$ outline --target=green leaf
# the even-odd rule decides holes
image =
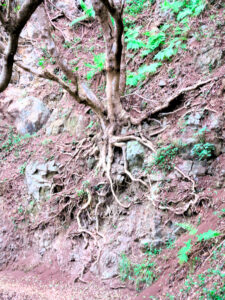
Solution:
[[[185,9],[178,13],[177,18],[178,22],[179,21],[183,19],[188,16],[192,15],[192,10],[188,8]]]
[[[190,235],[195,235],[197,232],[197,227],[196,229],[193,225],[186,223],[176,223],[176,225],[182,228],[183,228],[183,229],[188,231]]]
[[[210,230],[199,235],[197,235],[197,240],[201,242],[202,241],[206,241],[218,236],[222,233],[215,231],[214,231],[210,229]]]
[[[94,7],[88,8],[88,7],[84,2],[83,0],[80,0],[80,5],[85,14],[86,15],[84,15],[73,20],[70,24],[71,27],[76,24],[85,20],[89,18],[95,18],[95,12],[93,8]]]
[[[86,15],[79,17],[73,20],[70,24],[71,27],[76,24],[85,20],[88,19],[88,16]]]
[[[191,243],[191,239],[189,239],[185,244],[187,245],[183,247],[179,250],[178,255],[179,261],[181,264],[188,261],[188,255],[186,255],[190,252],[192,247]]]
[[[132,40],[128,40],[127,45],[127,49],[130,50],[137,50],[143,48],[145,46],[144,42],[143,42],[140,40],[130,39]]]

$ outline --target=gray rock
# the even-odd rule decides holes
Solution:
[[[195,113],[190,114],[187,121],[186,120],[186,125],[192,125],[199,126],[201,122],[202,116],[203,118],[203,113],[197,112],[193,112]]]
[[[183,164],[179,164],[178,167],[184,174],[188,175],[191,171],[193,163],[194,162],[190,160],[186,160],[181,163]]]
[[[49,111],[42,101],[37,98],[30,96],[23,99],[19,100],[18,100],[10,105],[8,109],[9,114],[14,116],[15,118],[15,125],[17,129],[18,132],[23,135],[28,133],[32,134],[38,131],[47,121],[49,117]]]
[[[129,168],[131,169],[135,167],[141,168],[143,164],[144,160],[145,152],[144,148],[139,142],[135,141],[129,141],[127,144],[127,149],[126,158],[128,162]]]
[[[38,162],[30,162],[26,167],[25,174],[26,182],[29,194],[33,196],[34,199],[39,200],[46,199],[49,197],[50,193],[51,185],[51,181],[50,181],[52,176],[57,173],[58,167],[56,166],[54,161],[50,161],[45,164],[42,164]]]
[[[162,172],[153,172],[155,173],[150,173],[149,175],[151,182],[157,182],[164,181],[166,179],[166,175]]]
[[[87,165],[89,169],[93,169],[97,161],[96,160],[94,157],[89,157],[87,161]]]
[[[166,86],[166,82],[164,80],[160,80],[158,85],[161,87],[165,87]]]
[[[197,57],[196,61],[197,69],[199,69],[204,73],[208,73],[212,71],[214,69],[220,66],[224,63],[224,50],[223,50],[219,48],[215,48],[215,46],[212,50],[210,46],[209,48],[203,49],[201,54]]]
[[[76,137],[76,139],[81,139],[86,133],[85,128],[87,127],[88,123],[88,119],[82,115],[77,113],[77,112],[72,111],[72,109],[55,109],[52,113],[46,125],[46,134],[49,135],[57,135],[64,131],[66,131]]]
[[[206,175],[208,169],[208,165],[207,162],[203,161],[194,161],[191,172],[188,174],[196,176],[202,176]]]
[[[103,279],[109,279],[114,277],[118,275],[118,268],[119,258],[117,254],[110,251],[108,250],[110,249],[106,249],[103,253],[100,259],[99,263],[99,267],[100,273]]]

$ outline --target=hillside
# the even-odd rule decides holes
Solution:
[[[100,1],[57,1],[47,1],[39,6],[21,33],[10,84],[0,95],[0,299],[30,300],[99,299],[138,300],[225,299],[225,113],[225,6],[223,1],[203,0],[178,1],[144,0],[127,0],[122,17],[124,28],[120,66],[120,97],[114,88],[118,84],[110,69],[110,58],[116,46],[104,37],[107,31],[96,7]],[[111,10],[111,26],[116,32],[119,22]],[[2,25],[0,44],[9,41]],[[2,1],[0,12],[6,13],[8,4]],[[15,14],[23,8],[22,2],[13,9]],[[67,64],[72,72],[63,67]]]

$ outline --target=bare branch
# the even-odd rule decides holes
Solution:
[[[4,16],[2,12],[0,10],[0,21],[2,24],[4,28],[6,26],[4,26],[6,22]]]
[[[7,12],[6,19],[9,20],[11,11],[12,9],[12,1],[10,0],[8,0],[7,7]]]
[[[76,85],[72,84],[68,84],[64,82],[64,81],[54,74],[48,71],[49,70],[38,71],[23,64],[17,61],[16,60],[15,64],[24,70],[38,77],[50,80],[55,82],[61,85],[78,103],[83,104],[93,109],[97,115],[101,118],[104,112],[104,108],[100,101],[96,96],[84,83],[80,83],[77,77],[77,80]]]
[[[33,13],[36,9],[44,0],[26,0],[23,4],[16,17],[11,19],[7,23],[1,13],[0,15],[0,19],[9,36],[8,39],[8,44],[5,50],[3,60],[2,69],[0,77],[0,92],[4,91],[7,87],[11,79],[13,69],[14,57],[17,51],[19,37],[22,30],[30,18]]]

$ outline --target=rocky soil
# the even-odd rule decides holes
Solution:
[[[6,91],[0,95],[0,210],[0,299],[75,299],[151,299],[194,299],[200,299],[196,291],[200,288],[190,284],[189,292],[182,293],[188,277],[204,273],[207,269],[220,267],[220,272],[224,275],[225,234],[224,229],[225,189],[225,117],[224,113],[225,93],[225,37],[224,6],[212,2],[199,18],[193,18],[186,51],[180,51],[173,60],[166,62],[158,72],[137,89],[128,88],[122,104],[134,114],[146,108],[152,110],[163,105],[169,98],[168,106],[142,124],[140,129],[141,135],[151,140],[158,154],[154,153],[136,141],[128,142],[124,160],[121,150],[117,149],[112,171],[118,197],[124,205],[129,205],[129,209],[121,207],[114,201],[109,187],[99,173],[98,166],[99,152],[95,148],[95,137],[99,132],[99,124],[92,112],[82,105],[75,104],[72,98],[58,86],[25,73],[16,68],[12,83]],[[31,39],[43,44],[47,43],[46,21],[38,22],[44,13],[41,7],[34,15],[22,35],[19,55],[29,64],[36,67],[41,55],[26,39]],[[178,251],[190,238],[188,232],[177,223],[188,223],[198,228],[198,234],[206,233],[210,229],[221,233],[212,243],[206,242],[201,246],[196,242],[189,254],[188,263],[180,264],[178,260]],[[87,70],[79,64],[92,61],[87,50],[91,47],[90,37],[99,25],[95,22],[78,25],[76,36],[82,38],[82,56],[78,64],[84,75]],[[149,288],[144,280],[138,288],[132,272],[129,275],[129,262],[142,265],[150,256],[153,263],[154,280]],[[152,15],[145,11],[137,17],[136,23],[141,24],[147,17],[152,26],[167,18],[159,9],[159,1],[151,8]],[[79,5],[71,10],[70,1],[56,1],[59,8],[69,12],[69,19],[80,15]],[[104,97],[104,90],[97,88],[104,83],[103,73],[95,75],[91,85]],[[91,191],[92,201],[86,209],[81,209],[87,201],[86,188]],[[141,64],[140,59],[130,60],[128,64],[131,70]],[[121,272],[124,267],[127,274],[126,280],[121,281]],[[155,158],[161,156],[165,160],[157,165]],[[224,285],[219,276],[218,281],[217,291]],[[132,182],[126,171],[126,167],[131,176],[139,179]],[[99,41],[96,52],[103,47],[103,42]],[[211,261],[218,249],[221,255]],[[211,289],[211,282],[206,281],[205,288]],[[80,233],[78,223],[79,219],[84,230]],[[69,48],[67,56],[72,58],[73,52]],[[150,183],[151,189],[147,189],[143,182]],[[141,279],[148,276],[140,272]],[[124,128],[124,135],[131,128]],[[58,26],[63,26],[63,17]],[[200,298],[205,299],[225,299],[221,298]],[[73,35],[72,30],[68,30],[68,34]],[[123,260],[123,255],[130,260]]]

